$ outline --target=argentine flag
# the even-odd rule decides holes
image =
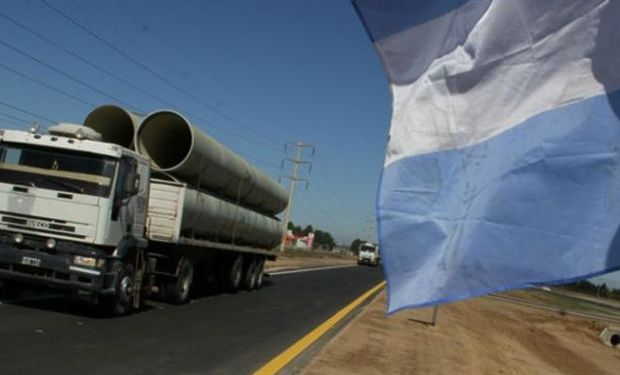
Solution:
[[[387,154],[378,198],[379,234],[389,290],[389,312],[463,299],[492,292],[538,284],[563,283],[620,269],[620,0],[352,0],[387,71],[393,97],[393,109]]]

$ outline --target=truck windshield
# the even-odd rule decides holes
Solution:
[[[375,251],[375,247],[371,246],[369,246],[365,245],[361,247],[361,251],[375,252],[373,251]]]
[[[106,157],[71,151],[4,143],[0,145],[0,182],[24,185],[75,193],[79,193],[105,197],[109,196],[111,189],[116,163],[114,159]]]

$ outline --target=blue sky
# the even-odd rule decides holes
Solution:
[[[381,65],[349,0],[184,1],[180,2],[115,0],[102,2],[51,1],[52,6],[89,30],[92,35],[38,0],[22,1],[3,1],[0,20],[0,83],[0,101],[32,113],[25,113],[0,103],[0,119],[5,127],[17,128],[21,124],[15,118],[49,124],[35,115],[54,121],[81,122],[93,105],[114,103],[144,112],[171,107],[187,115],[196,125],[276,178],[288,172],[279,170],[286,141],[300,141],[313,144],[316,148],[312,166],[308,191],[301,185],[294,201],[291,220],[333,232],[338,242],[346,244],[364,232],[369,215],[374,215],[375,197],[382,166],[390,113],[389,89]],[[80,56],[86,63],[14,24],[11,19]],[[24,75],[46,83],[46,87],[27,79]],[[92,64],[120,78],[116,79],[96,68]],[[54,89],[60,90],[79,99],[57,93]]]
[[[61,0],[50,2],[55,11],[40,1],[8,0],[0,10],[0,127],[17,128],[34,119],[47,126],[50,120],[80,123],[93,105],[113,103],[147,113],[160,108],[172,108],[184,114],[200,128],[246,158],[276,179],[288,171],[279,169],[287,141],[302,141],[316,146],[316,156],[305,155],[313,164],[308,192],[300,185],[293,204],[292,221],[330,231],[344,245],[367,232],[369,215],[374,218],[376,192],[383,162],[391,107],[389,89],[382,67],[349,0],[241,0],[235,1],[213,0],[196,1],[127,0],[93,1]],[[595,279],[620,288],[620,275]],[[13,22],[19,23],[70,52],[42,40]],[[67,16],[88,29],[83,30],[68,20]]]

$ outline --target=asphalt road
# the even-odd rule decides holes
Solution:
[[[175,306],[155,301],[148,301],[145,310],[131,316],[120,318],[104,318],[88,306],[73,302],[66,297],[39,293],[26,295],[23,302],[1,302],[0,307],[0,374],[204,374],[246,374],[259,368],[322,322],[383,279],[381,269],[361,266],[272,276],[261,290],[226,294],[203,291],[187,305]]]

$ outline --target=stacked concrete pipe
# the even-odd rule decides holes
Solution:
[[[151,159],[154,170],[168,173],[201,189],[225,197],[235,203],[267,215],[273,216],[286,208],[289,196],[283,187],[254,167],[241,157],[222,145],[214,139],[195,127],[179,113],[167,109],[148,114],[141,122],[135,136],[136,150]]]
[[[247,161],[192,125],[185,117],[175,111],[163,110],[153,112],[141,119],[137,115],[117,106],[105,105],[94,109],[85,119],[83,124],[101,133],[103,141],[134,149],[151,160],[153,170],[171,175],[197,189],[187,189],[184,201],[182,229],[208,239],[230,241],[237,243],[265,247],[277,246],[282,237],[282,225],[273,217],[287,207],[288,197],[283,187],[251,165]]]
[[[103,105],[92,110],[87,116],[84,121],[84,125],[91,128],[100,133],[102,137],[102,141],[117,144],[130,149],[134,149],[134,137],[141,119],[142,120],[140,116],[121,107],[113,105]]]

